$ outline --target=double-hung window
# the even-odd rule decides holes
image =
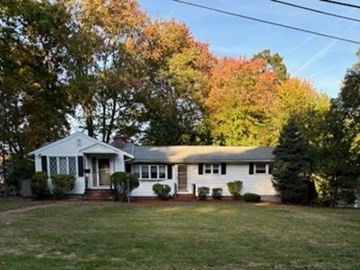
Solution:
[[[219,174],[219,166],[220,168],[219,164],[204,164],[204,173],[207,174]]]
[[[270,164],[266,163],[249,163],[249,174],[271,174],[271,168]]]
[[[202,163],[199,163],[198,166],[198,173],[199,175],[208,174],[217,174],[226,175],[226,171],[227,165],[226,163],[215,164],[217,163],[212,164],[210,163],[206,164]]]
[[[267,172],[267,167],[265,163],[255,163],[255,173],[258,174],[266,174]]]

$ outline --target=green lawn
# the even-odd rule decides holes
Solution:
[[[353,209],[335,209],[315,208],[275,205],[261,205],[238,203],[217,203],[207,202],[179,203],[169,202],[153,205],[133,204],[129,207],[124,203],[104,202],[64,202],[25,211],[0,213],[0,269],[148,269],[303,269],[360,269],[360,211]]]

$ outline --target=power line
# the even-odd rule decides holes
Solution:
[[[297,8],[318,13],[335,17],[340,18],[357,22],[360,22],[360,19],[353,18],[340,15],[323,11],[298,5],[286,2],[275,0],[270,0],[270,1],[281,4],[286,5]]]
[[[340,2],[336,1],[326,0],[318,0],[320,1],[329,3],[334,4],[341,5],[349,7],[358,8],[360,8],[360,6],[347,3]]]
[[[293,30],[307,33],[315,35],[342,41],[355,44],[360,45],[360,41],[353,40],[335,36],[322,33],[309,30],[296,27],[278,23],[261,19],[256,18],[235,13],[219,9],[201,5],[190,2],[188,2],[180,0],[172,0],[175,2],[204,9],[209,10],[216,12],[221,13],[246,19],[259,22],[276,26]]]

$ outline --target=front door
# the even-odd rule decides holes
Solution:
[[[187,165],[178,165],[178,186],[179,192],[184,191],[188,191],[187,171]]]
[[[102,158],[98,160],[98,164],[99,180],[99,185],[102,186],[106,185],[106,186],[110,185],[110,160],[106,158]]]

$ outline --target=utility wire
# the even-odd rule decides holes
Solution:
[[[216,12],[221,13],[246,19],[259,22],[276,26],[293,30],[307,33],[332,39],[334,39],[346,42],[355,44],[360,45],[360,41],[348,39],[336,36],[326,34],[309,30],[296,27],[278,23],[261,19],[256,18],[243,15],[219,9],[201,5],[190,2],[179,0],[172,0],[175,2],[204,9],[209,10]]]
[[[334,4],[341,5],[349,7],[358,8],[360,8],[360,6],[352,4],[335,1],[327,0],[318,0],[320,1],[329,3]]]
[[[298,5],[286,2],[275,0],[270,0],[270,1],[281,4],[286,5],[297,8],[318,13],[335,17],[340,18],[357,22],[360,22],[360,19],[353,18],[340,15],[323,11]]]

